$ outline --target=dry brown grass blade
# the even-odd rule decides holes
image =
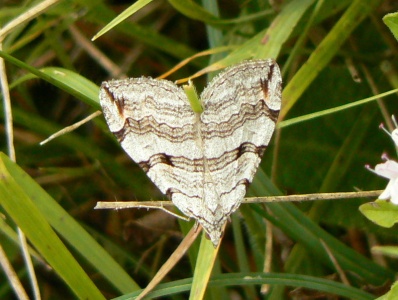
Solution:
[[[186,236],[177,248],[169,258],[163,265],[145,289],[141,293],[136,299],[137,300],[143,299],[153,288],[155,288],[168,273],[178,262],[181,258],[186,252],[195,240],[201,231],[202,228],[200,227],[193,226]]]

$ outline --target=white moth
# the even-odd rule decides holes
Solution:
[[[245,195],[248,184],[251,182],[273,133],[281,105],[281,76],[279,68],[274,59],[246,61],[229,68],[214,78],[201,94],[202,113],[196,113],[192,110],[187,97],[182,88],[169,81],[149,78],[135,78],[103,82],[100,92],[100,101],[105,118],[111,131],[117,138],[126,152],[146,172],[148,176],[163,193],[170,197],[173,202],[184,214],[197,220],[202,226],[215,246],[219,243],[224,225],[229,216],[239,207]]]

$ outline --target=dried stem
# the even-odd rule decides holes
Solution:
[[[325,193],[303,194],[299,195],[277,196],[257,197],[245,198],[242,204],[255,203],[286,202],[300,202],[305,201],[328,200],[348,199],[353,198],[371,198],[378,197],[382,192],[382,190],[376,190],[374,191],[344,192],[338,193]],[[163,209],[166,207],[170,207],[175,205],[170,201],[127,201],[107,202],[99,201],[95,207],[95,209],[115,209],[140,208],[150,208]]]

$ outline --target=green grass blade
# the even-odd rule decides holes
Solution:
[[[350,287],[338,282],[326,279],[303,275],[283,273],[229,273],[212,277],[209,283],[210,287],[221,286],[225,287],[230,286],[263,285],[261,284],[280,285],[284,285],[294,287],[302,287],[337,295],[348,299],[363,300],[369,300],[374,299],[374,296],[357,288]],[[148,297],[157,297],[168,296],[184,292],[190,290],[192,279],[190,278],[185,279],[158,285],[152,292],[148,294]],[[140,293],[138,291],[130,294],[115,298],[112,300],[125,300],[132,299]]]
[[[292,125],[322,117],[339,112],[344,111],[351,108],[369,103],[390,95],[394,95],[398,92],[398,88],[390,91],[373,96],[360,100],[336,107],[316,112],[290,119],[281,121],[277,123],[278,128],[284,128]]]
[[[28,175],[16,165],[7,158],[3,153],[0,157],[2,160],[4,170],[1,172],[6,172],[7,176],[14,180],[22,194],[24,201],[32,201],[27,204],[30,209],[34,209],[47,222],[71,245],[76,249],[78,253],[88,261],[103,276],[122,293],[131,292],[139,287],[118,264],[113,259],[71,216]],[[24,211],[19,212],[12,211],[11,215],[15,221],[22,229],[29,238],[29,232],[25,232],[26,224],[20,224],[22,218],[26,216]],[[7,205],[13,205],[22,201],[17,198],[10,200],[6,198],[1,200],[7,201]],[[46,240],[43,234],[43,239],[38,242],[45,244],[51,242]],[[35,228],[30,222],[31,228],[26,229],[31,230]],[[8,208],[4,205],[7,211],[13,207]],[[12,193],[10,189],[7,193]],[[23,206],[22,203],[17,206]],[[10,185],[9,188],[14,187]],[[12,200],[18,202],[11,202]],[[3,188],[7,189],[7,186]],[[18,215],[13,214],[18,213]]]
[[[125,10],[110,22],[93,37],[92,40],[93,41],[107,32],[119,24],[139,10],[151,2],[153,1],[151,0],[139,0]]]
[[[325,67],[340,49],[343,44],[352,32],[367,15],[379,4],[381,0],[373,0],[369,1],[355,0],[336,24],[311,55],[307,61],[294,76],[283,91],[283,101],[282,110],[279,118],[284,119],[286,115],[298,100],[303,93],[318,75]]]
[[[215,263],[220,245],[220,243],[216,249],[210,240],[206,238],[204,231],[202,234],[200,247],[199,249],[198,258],[196,262],[190,295],[189,299],[194,300],[198,299],[203,299],[205,293],[207,288],[208,282],[212,273],[213,267]]]
[[[201,6],[190,0],[168,0],[169,3],[178,11],[184,15],[192,19],[197,20],[210,24],[215,24],[219,22],[219,19],[215,16],[206,10]]]
[[[217,69],[235,64],[243,60],[253,58],[276,58],[279,54],[282,46],[287,40],[290,37],[293,30],[306,11],[312,4],[315,0],[303,0],[301,1],[293,1],[286,5],[281,12],[275,19],[271,25],[240,46],[223,59],[207,67],[206,70]]]
[[[98,87],[90,81],[76,73],[72,71],[61,68],[49,67],[42,70],[39,70],[19,60],[3,51],[0,50],[0,57],[21,68],[26,70],[40,78],[65,91],[97,109],[100,108],[98,97],[99,91],[99,87]]]
[[[0,202],[2,206],[24,233],[30,241],[62,279],[63,279],[72,291],[81,299],[105,299],[101,293],[87,275],[52,229],[46,219],[34,203],[31,198],[16,180],[21,179],[12,175],[9,171],[12,166],[11,162],[6,155],[0,153],[0,172],[1,176],[0,187]]]
[[[136,40],[150,47],[153,47],[179,59],[184,59],[196,54],[196,52],[186,44],[161,34],[150,28],[145,27],[132,22],[127,21],[120,24],[114,29],[126,35],[128,39]],[[111,22],[116,17],[115,13],[106,6],[101,3],[95,3],[91,8],[90,6],[91,12],[86,17],[86,21],[101,25]],[[204,61],[193,61],[192,64],[203,68]]]

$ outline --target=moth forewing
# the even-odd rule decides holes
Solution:
[[[168,80],[157,80],[150,78],[136,78],[104,82],[101,87],[100,100],[108,126],[118,139],[122,146],[135,162],[139,164],[159,189],[170,197],[173,202],[184,214],[197,220],[207,233],[215,247],[219,243],[226,220],[240,205],[245,195],[247,186],[252,180],[273,133],[281,105],[281,76],[279,68],[274,59],[246,61],[228,68],[213,79],[201,94],[200,107],[192,106],[184,90]]]

